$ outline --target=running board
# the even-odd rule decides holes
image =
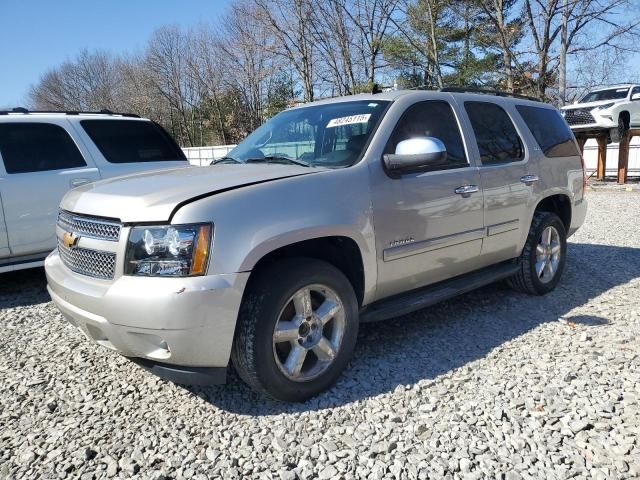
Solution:
[[[519,268],[519,264],[515,260],[488,267],[425,287],[375,302],[369,305],[361,311],[360,322],[374,322],[393,318],[413,312],[492,283],[509,277],[515,274]]]

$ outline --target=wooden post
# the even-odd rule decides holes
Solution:
[[[604,180],[606,175],[606,164],[607,148],[606,135],[601,135],[596,138],[598,145],[597,177],[598,180]]]
[[[576,140],[578,144],[580,151],[581,155],[584,155],[584,147],[587,140],[587,137],[577,137]]]
[[[629,158],[629,146],[631,138],[631,132],[626,132],[622,139],[620,140],[619,147],[618,170],[617,180],[619,184],[623,184],[627,182],[628,156]]]

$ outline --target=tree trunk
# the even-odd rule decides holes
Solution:
[[[568,10],[568,0],[563,0],[562,13],[561,38],[559,61],[559,96],[560,106],[565,105],[567,96],[566,93],[566,72],[567,50],[567,42]]]

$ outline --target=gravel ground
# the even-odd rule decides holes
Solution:
[[[1,276],[0,285],[0,478],[266,478],[299,479],[320,478],[507,478],[640,478],[640,339],[640,222],[639,193],[591,192],[588,223],[571,239],[567,271],[557,290],[542,298],[513,293],[502,286],[492,286],[399,320],[362,326],[355,357],[348,371],[331,391],[302,405],[285,405],[255,397],[233,374],[225,387],[186,389],[158,379],[111,352],[90,343],[64,321],[48,299],[41,270]]]

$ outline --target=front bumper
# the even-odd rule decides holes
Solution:
[[[587,211],[588,205],[587,200],[583,197],[583,198],[574,202],[572,212],[571,224],[568,232],[567,233],[567,237],[571,236],[583,225],[586,218]]]
[[[202,368],[227,369],[238,311],[249,273],[180,278],[164,278],[121,276],[112,281],[99,280],[72,272],[62,262],[56,249],[44,261],[49,290],[52,299],[69,322],[77,327],[91,340],[126,356],[142,360],[143,366],[160,373],[170,371],[205,373]]]
[[[573,124],[569,123],[571,130],[575,132],[587,132],[594,131],[609,130],[617,127],[617,118],[615,122],[610,113],[601,114],[595,110],[590,112],[595,122],[584,124]],[[611,116],[611,118],[607,117]]]

